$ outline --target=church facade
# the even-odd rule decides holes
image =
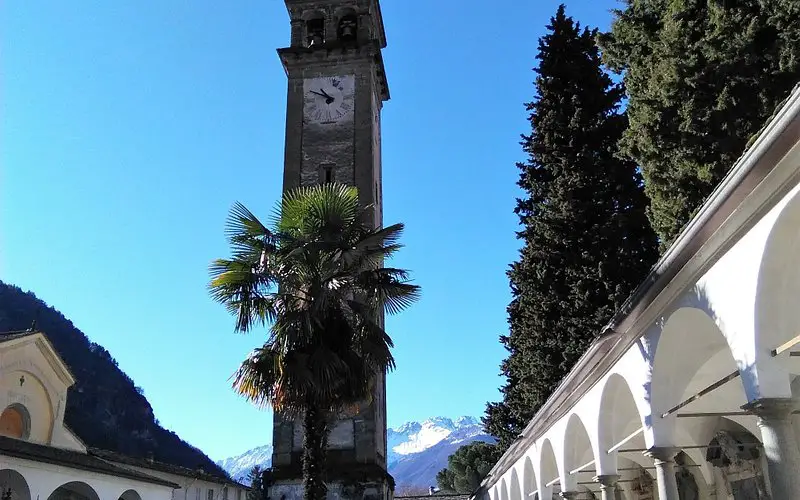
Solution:
[[[476,500],[549,500],[556,498],[619,500],[789,500],[800,499],[800,255],[800,85],[776,113],[647,277],[487,476],[474,496]]]
[[[0,499],[5,500],[245,500],[247,487],[233,481],[170,465],[146,460],[139,460],[105,451],[88,448],[64,423],[67,391],[76,381],[43,333],[30,331],[0,335],[0,461]]]

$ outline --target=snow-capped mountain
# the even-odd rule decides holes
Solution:
[[[272,444],[267,444],[248,451],[238,456],[225,459],[215,462],[221,467],[230,474],[233,479],[243,483],[248,484],[247,476],[254,466],[258,466],[262,468],[271,466],[272,450]]]
[[[398,487],[417,487],[426,488],[436,484],[435,476],[439,471],[447,466],[447,458],[460,447],[470,442],[477,441],[494,442],[493,438],[485,433],[478,419],[465,416],[454,420],[444,417],[434,417],[421,422],[408,422],[396,428],[387,429],[388,466],[389,471],[394,477]],[[241,455],[216,462],[236,479],[243,481],[253,466],[270,467],[272,448],[270,444],[249,451]]]

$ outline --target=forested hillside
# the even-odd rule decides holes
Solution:
[[[140,389],[118,366],[111,354],[104,347],[92,342],[62,314],[39,299],[34,294],[0,281],[0,332],[28,329],[36,320],[36,329],[45,333],[78,381],[69,391],[65,419],[68,426],[90,447],[106,449],[137,458],[146,458],[151,452],[155,460],[194,469],[201,467],[208,473],[227,478],[226,473],[203,453],[182,440],[175,433],[161,427],[155,418],[152,408]]]

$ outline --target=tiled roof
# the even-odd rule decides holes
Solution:
[[[13,457],[57,465],[114,476],[175,488],[179,488],[178,484],[112,464],[105,460],[80,452],[42,445],[12,438],[0,436],[0,454]]]
[[[31,330],[23,330],[21,331],[16,331],[0,332],[0,343],[5,342],[19,338],[31,336],[39,332]]]
[[[216,483],[246,488],[248,487],[230,478],[200,470],[195,470],[167,463],[138,458],[134,458],[111,451],[93,448],[89,448],[89,453],[94,456],[110,461],[126,465],[134,466],[153,470]]]

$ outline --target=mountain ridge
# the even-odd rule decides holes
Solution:
[[[469,416],[453,418],[438,416],[419,421],[406,422],[395,428],[387,428],[387,445],[388,451],[387,462],[389,471],[395,479],[398,488],[426,488],[436,485],[435,475],[447,465],[447,458],[460,447],[473,441],[495,442],[494,438],[485,433],[479,419]],[[272,445],[266,444],[236,456],[217,461],[217,465],[221,467],[236,480],[243,481],[253,466],[270,467],[271,461]]]

